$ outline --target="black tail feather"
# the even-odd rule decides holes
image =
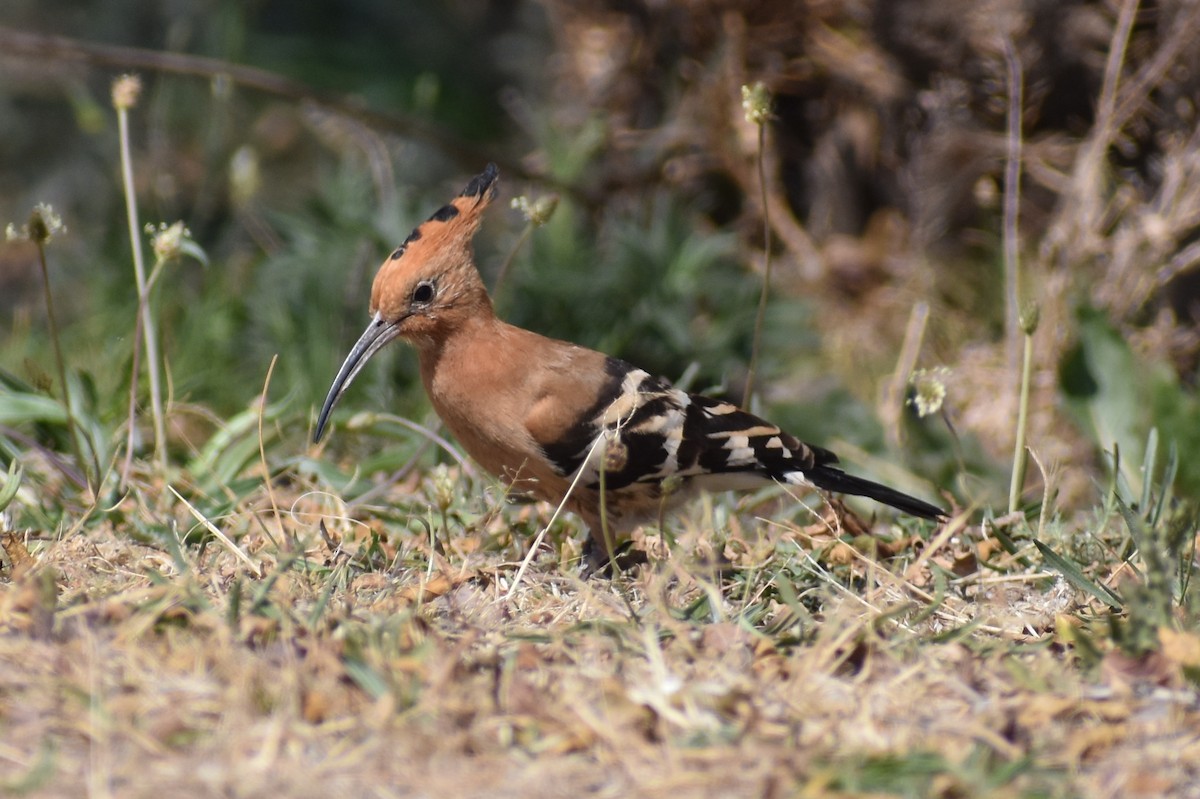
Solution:
[[[936,506],[878,483],[848,474],[836,468],[828,466],[820,466],[805,471],[804,475],[807,480],[820,489],[840,493],[866,497],[882,503],[914,516],[934,520],[941,520],[948,516],[946,511]]]

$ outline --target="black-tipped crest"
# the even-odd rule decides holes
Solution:
[[[471,179],[463,191],[459,196],[464,197],[481,197],[487,192],[494,193],[494,186],[499,174],[498,169],[494,163],[489,163],[482,172]]]
[[[452,204],[448,204],[441,207],[430,216],[430,221],[446,222],[459,215],[460,212],[458,208]]]

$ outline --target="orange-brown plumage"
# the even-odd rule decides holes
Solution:
[[[373,318],[339,370],[322,409],[314,438],[320,438],[335,403],[372,355],[395,338],[404,338],[418,351],[421,379],[436,412],[469,454],[487,470],[521,490],[579,513],[591,528],[593,540],[608,548],[600,539],[603,522],[619,534],[697,489],[741,488],[775,481],[864,495],[924,518],[942,518],[942,509],[885,487],[840,471],[833,453],[804,443],[728,403],[686,393],[626,363],[591,350],[512,326],[497,318],[474,262],[470,243],[495,192],[497,170],[490,164],[459,196],[433,214],[382,264],[373,284],[370,307]],[[606,491],[601,520],[601,483]]]

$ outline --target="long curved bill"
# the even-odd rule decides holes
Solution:
[[[321,439],[332,410],[357,375],[373,355],[397,337],[399,330],[398,323],[386,322],[378,312],[355,344],[341,366],[330,388],[318,418],[312,442],[317,443]]]

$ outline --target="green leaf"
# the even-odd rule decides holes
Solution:
[[[193,240],[186,238],[180,242],[180,249],[182,253],[190,256],[197,261],[204,267],[209,266],[209,259],[203,248]]]
[[[1078,311],[1079,327],[1079,344],[1064,360],[1060,372],[1062,388],[1082,420],[1092,428],[1094,440],[1101,449],[1118,447],[1123,456],[1122,476],[1140,495],[1141,477],[1130,469],[1135,464],[1143,463],[1144,430],[1150,398],[1144,388],[1144,371],[1123,337],[1109,322],[1103,313],[1095,309],[1083,308]]]
[[[211,437],[198,456],[189,463],[187,468],[190,473],[206,481],[211,480],[218,486],[228,485],[259,453],[258,431],[259,413],[257,408],[251,407],[236,415]],[[262,414],[264,438],[269,441],[274,437],[275,431],[271,423],[280,418],[290,402],[286,399],[267,405]]]
[[[1141,499],[1138,506],[1139,512],[1147,515],[1151,506],[1154,481],[1154,473],[1157,459],[1158,431],[1156,427],[1152,427],[1147,437],[1142,469],[1142,488]]]
[[[388,694],[391,690],[387,680],[380,672],[373,668],[362,660],[354,658],[347,658],[344,663],[345,670],[353,681],[370,696],[377,699]]]
[[[18,465],[15,459],[10,464],[7,475],[4,479],[3,485],[0,489],[0,511],[3,511],[12,501],[18,492],[23,474],[23,470]]]
[[[1085,592],[1115,609],[1121,609],[1124,604],[1123,599],[1109,588],[1089,578],[1077,563],[1055,552],[1048,546],[1039,540],[1033,539],[1034,544],[1050,567],[1062,574],[1064,578],[1076,588]]]
[[[13,393],[0,396],[0,424],[12,426],[32,422],[42,422],[52,424],[66,424],[66,414],[61,402],[52,398],[35,394]]]

